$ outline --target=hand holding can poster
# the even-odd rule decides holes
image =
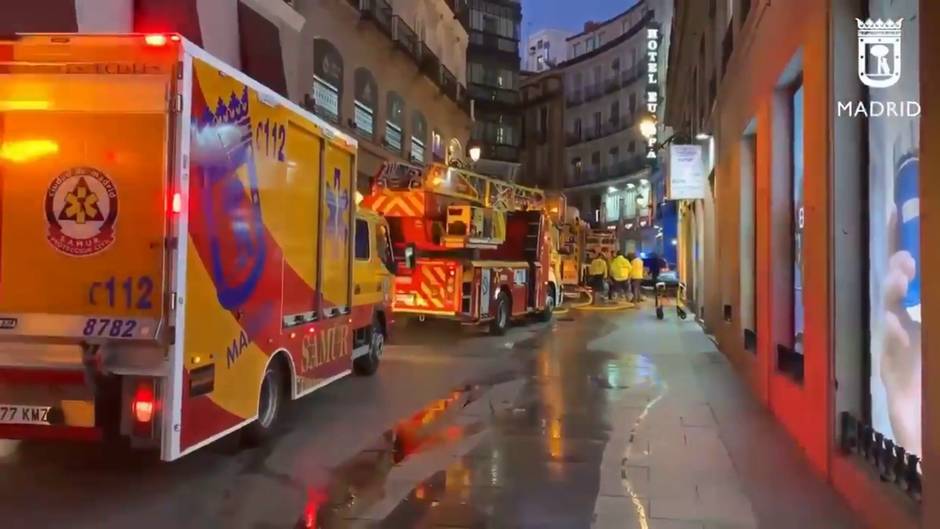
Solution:
[[[885,116],[869,118],[870,266],[871,392],[871,419],[874,428],[911,453],[921,455],[921,345],[919,225],[919,118],[915,116]],[[870,0],[872,18],[904,20],[900,48],[900,59],[889,65],[894,71],[895,84],[885,87],[870,88],[870,102],[916,101],[919,95],[918,56],[918,29],[917,18],[917,0]]]

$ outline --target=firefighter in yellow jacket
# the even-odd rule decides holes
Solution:
[[[603,294],[606,286],[606,280],[608,276],[608,264],[602,252],[598,252],[590,263],[588,271],[589,279],[589,284],[594,292],[594,299],[596,303]]]
[[[631,276],[632,267],[630,261],[624,256],[623,252],[618,251],[616,257],[610,261],[610,274],[612,285],[610,299],[612,300],[617,294],[625,298],[627,293],[629,281]]]

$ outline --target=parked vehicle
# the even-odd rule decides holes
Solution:
[[[351,373],[375,372],[388,328],[391,272],[386,270],[384,220],[367,213],[356,217],[353,199],[357,141],[177,35],[153,35],[43,35],[0,37],[0,213],[0,438],[90,440],[127,438],[133,446],[158,448],[163,461],[174,460],[239,429],[255,442],[271,434],[285,402],[305,395]],[[352,243],[356,240],[369,251],[369,259],[354,259]]]
[[[546,212],[544,194],[540,191],[489,178],[467,170],[435,164],[425,168],[399,163],[387,163],[376,177],[372,193],[364,199],[363,205],[384,215],[389,222],[397,265],[394,287],[393,311],[397,318],[446,318],[469,324],[488,324],[495,335],[505,333],[512,319],[529,314],[539,314],[546,319],[550,318],[558,299],[557,281],[551,265],[551,223]]]

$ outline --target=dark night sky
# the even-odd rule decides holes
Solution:
[[[567,29],[576,32],[581,32],[584,22],[591,20],[601,21],[610,18],[634,5],[637,0],[522,0],[523,13],[522,30],[522,38],[527,38],[529,34],[540,29],[547,28]]]

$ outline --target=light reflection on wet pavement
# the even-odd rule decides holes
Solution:
[[[284,434],[265,447],[246,451],[228,440],[167,466],[135,455],[112,454],[97,448],[27,445],[0,459],[0,527],[140,528],[493,529],[592,528],[697,529],[758,527],[755,512],[721,436],[717,414],[703,388],[709,372],[726,364],[693,322],[657,322],[651,311],[583,315],[573,312],[549,324],[521,327],[498,339],[450,326],[423,326],[398,333],[377,378],[345,380],[296,404],[287,418]],[[794,501],[819,504],[820,513],[836,502],[823,489],[800,482]],[[16,509],[40,497],[48,508]],[[824,527],[841,528],[836,515]]]
[[[611,427],[606,416],[606,406],[617,398],[616,393],[634,386],[655,386],[655,366],[641,355],[628,356],[591,352],[567,344],[587,343],[585,333],[602,333],[606,324],[600,320],[590,325],[572,326],[566,322],[557,322],[553,334],[542,334],[511,345],[519,368],[513,376],[522,388],[514,402],[501,406],[487,405],[483,416],[465,414],[448,408],[465,408],[477,399],[488,399],[491,389],[481,384],[455,392],[446,400],[435,402],[386,434],[376,448],[367,449],[335,470],[331,487],[311,491],[298,528],[415,528],[458,527],[463,528],[590,527],[600,480],[598,470]],[[395,469],[409,467],[409,459],[418,452],[446,448],[476,434],[482,439],[465,454],[453,450],[445,468],[433,470],[411,489],[390,511],[376,513],[375,505],[383,503],[386,481]]]

